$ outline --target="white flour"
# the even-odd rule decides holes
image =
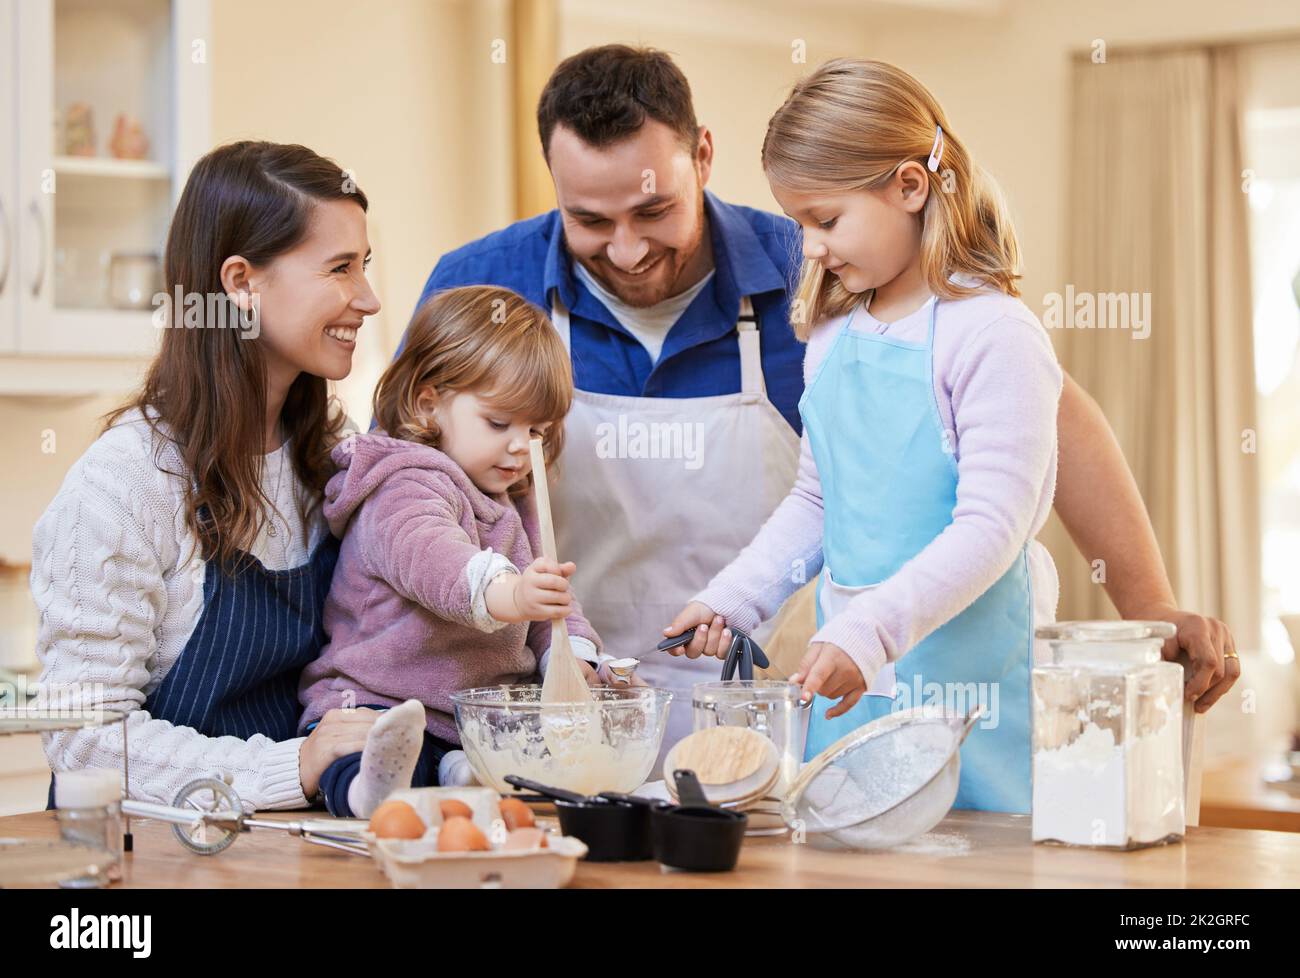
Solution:
[[[940,725],[915,725],[908,734],[883,737],[865,744],[841,763],[827,768],[808,786],[804,798],[809,830],[816,831],[847,827],[877,816],[909,797],[931,780],[948,759],[953,735]]]
[[[1112,731],[1089,721],[1079,736],[1065,747],[1035,751],[1033,770],[1032,832],[1034,841],[1050,840],[1079,845],[1123,847],[1135,843],[1152,843],[1184,832],[1182,760],[1176,709],[1169,708],[1164,726],[1144,736],[1133,738],[1126,748],[1115,742]]]
[[[950,833],[930,832],[919,836],[912,840],[896,847],[895,851],[918,855],[947,856],[968,853],[972,847],[971,840],[964,836]]]

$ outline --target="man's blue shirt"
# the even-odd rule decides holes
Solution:
[[[763,372],[769,398],[797,433],[802,431],[797,405],[802,392],[803,346],[795,337],[789,323],[789,306],[802,258],[797,224],[784,217],[748,207],[726,204],[706,190],[705,203],[714,254],[715,274],[667,334],[659,361],[653,365],[645,348],[573,274],[558,209],[511,225],[442,256],[430,276],[419,299],[421,304],[436,292],[464,285],[495,285],[511,289],[550,312],[552,289],[570,312],[571,349],[576,387],[596,393],[665,398],[681,398],[736,393],[742,385],[736,325],[742,296],[749,295],[759,319]]]

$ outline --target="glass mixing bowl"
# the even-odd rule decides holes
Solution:
[[[506,794],[515,791],[503,778],[513,774],[549,785],[590,795],[605,791],[631,792],[645,783],[655,763],[666,726],[672,692],[648,687],[593,687],[593,703],[541,703],[541,685],[517,685],[474,688],[452,695],[461,743],[480,781]]]

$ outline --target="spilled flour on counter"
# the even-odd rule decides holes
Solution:
[[[959,834],[935,832],[929,832],[896,847],[893,851],[919,855],[945,856],[965,854],[972,849],[971,839]]]

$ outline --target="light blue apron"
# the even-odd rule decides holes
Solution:
[[[950,433],[944,431],[933,390],[933,342],[937,299],[931,299],[926,344],[903,343],[883,335],[853,331],[852,315],[798,404],[815,458],[824,500],[824,568],[817,585],[817,628],[855,595],[891,577],[952,523],[958,475]],[[805,751],[808,760],[850,731],[893,710],[936,703],[967,711],[978,701],[987,710],[961,748],[961,777],[955,807],[1028,814],[1031,796],[1029,679],[1032,662],[1031,595],[1027,554],[1023,548],[1010,569],[971,605],[884,670],[853,709],[829,721],[823,716],[835,701],[818,696],[813,705]]]

